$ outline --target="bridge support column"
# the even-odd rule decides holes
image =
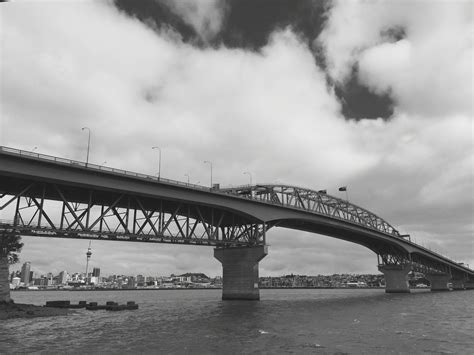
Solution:
[[[259,300],[260,298],[258,283],[259,282],[258,265],[259,261],[263,259],[267,254],[267,246],[257,246],[259,247],[218,248],[214,249],[214,257],[222,263],[223,269],[223,287],[222,300]]]
[[[431,291],[449,291],[448,284],[448,282],[450,282],[451,277],[449,274],[443,273],[432,273],[430,274],[425,274],[426,279],[430,282],[431,287]]]
[[[384,274],[386,287],[385,288],[385,293],[410,293],[409,285],[408,280],[408,274],[411,269],[411,265],[379,265],[378,270]]]
[[[9,268],[8,259],[6,255],[1,255],[0,253],[0,303],[3,302],[10,302],[11,298],[10,299]]]

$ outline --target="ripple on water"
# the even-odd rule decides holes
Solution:
[[[33,292],[12,293],[17,302],[43,304],[48,300],[61,299],[95,301],[102,304],[110,300],[122,303],[132,300],[141,306],[137,311],[115,312],[78,310],[74,315],[64,317],[8,320],[0,325],[0,352],[110,352],[210,353],[214,354],[229,353],[392,353],[474,353],[472,336],[474,332],[472,292],[438,294],[427,292],[401,296],[385,294],[382,290],[261,290],[261,302],[244,302],[220,301],[221,290],[89,292]]]

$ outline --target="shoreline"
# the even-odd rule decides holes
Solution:
[[[40,306],[29,304],[15,303],[11,302],[9,303],[0,303],[0,320],[5,320],[23,318],[49,317],[52,316],[65,316],[71,313],[71,311],[67,309],[56,308]]]
[[[181,290],[185,291],[196,290],[222,290],[222,288],[217,288],[196,287],[192,288],[125,288],[121,289],[115,288],[96,288],[86,289],[82,288],[72,289],[35,289],[31,290],[27,289],[19,289],[11,290],[10,293],[23,292],[34,292],[55,291],[59,292],[78,291],[170,291]],[[386,287],[259,287],[260,290],[275,289],[312,289],[316,290],[321,289],[345,289],[349,290],[372,289],[383,289]]]

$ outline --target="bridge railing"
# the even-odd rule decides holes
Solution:
[[[107,172],[119,175],[124,175],[147,180],[154,180],[163,183],[181,186],[199,190],[208,191],[212,190],[208,187],[160,177],[124,170],[91,163],[87,163],[75,160],[69,159],[23,150],[2,146],[0,146],[0,153],[6,153],[10,155],[16,155],[40,161],[45,161],[87,169]]]

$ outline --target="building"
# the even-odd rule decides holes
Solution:
[[[100,276],[100,268],[94,267],[93,269],[92,276],[95,277],[99,278]]]
[[[145,286],[146,284],[146,278],[142,275],[137,275],[136,278],[136,286],[141,287]]]
[[[58,284],[63,285],[67,284],[67,282],[68,276],[67,271],[61,271],[58,276]]]
[[[13,277],[12,280],[10,289],[11,288],[15,289],[18,288],[20,285],[21,279],[18,277]]]
[[[128,278],[127,287],[127,288],[131,289],[136,288],[136,282],[135,277],[131,276]]]
[[[20,277],[22,284],[23,282],[26,287],[30,282],[31,266],[31,263],[29,262],[25,262],[22,267],[21,272],[21,277]]]

